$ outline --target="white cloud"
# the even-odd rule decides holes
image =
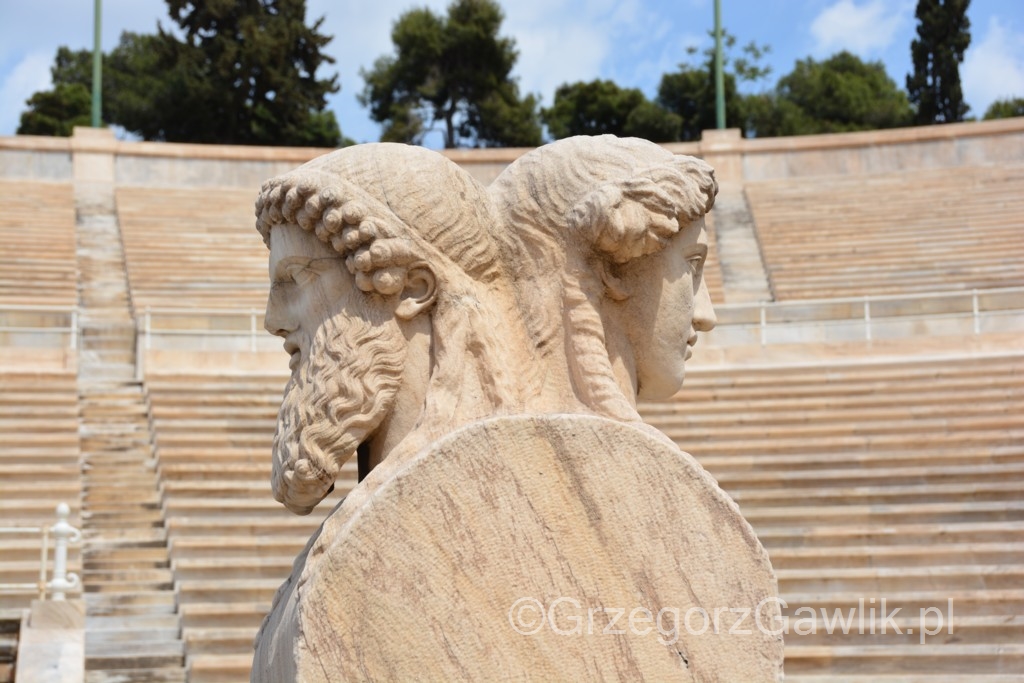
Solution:
[[[971,114],[980,118],[993,101],[1013,97],[1024,97],[1024,32],[1015,32],[997,16],[991,16],[989,20],[986,32],[978,43],[968,48],[961,70],[961,80],[965,99],[972,109]]]
[[[841,50],[848,50],[863,57],[886,49],[893,41],[901,28],[912,16],[913,4],[904,0],[894,3],[888,3],[881,0],[872,0],[859,4],[853,0],[839,0],[818,14],[811,23],[810,31],[815,43],[815,52],[820,55],[830,55]]]
[[[49,52],[34,52],[25,56],[7,75],[0,87],[0,131],[10,131],[12,135],[19,124],[21,112],[25,110],[25,102],[34,92],[51,88],[50,67],[54,56]]]

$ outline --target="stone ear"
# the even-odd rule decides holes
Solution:
[[[430,268],[424,265],[419,265],[407,271],[405,285],[401,293],[401,299],[394,314],[401,320],[410,320],[421,313],[430,309],[436,299],[437,289],[437,281],[436,276]]]

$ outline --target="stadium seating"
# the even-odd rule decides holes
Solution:
[[[1024,207],[1024,166],[967,167],[908,171],[871,175],[830,176],[750,182],[745,188],[761,243],[766,266],[777,300],[842,297],[1024,286],[1024,232],[1020,231]]]
[[[164,374],[148,378],[163,491],[163,503],[191,682],[248,679],[254,635],[270,607],[273,594],[290,572],[292,563],[322,519],[356,482],[355,462],[347,464],[333,494],[308,517],[295,516],[270,497],[270,448],[285,379],[282,375],[252,376],[196,376]]]
[[[160,188],[122,187],[117,190],[118,215],[122,231],[127,269],[136,311],[141,315],[147,307],[244,310],[265,308],[267,289],[267,250],[255,228],[254,205],[256,191],[231,188]]]
[[[70,524],[81,529],[80,506],[81,489],[79,461],[78,406],[75,374],[69,372],[51,373],[35,373],[27,371],[0,373],[0,527],[51,527],[56,521],[55,509],[60,502],[67,503],[71,510]],[[0,534],[0,583],[34,583],[38,581],[41,534]],[[0,594],[0,610],[27,607],[37,593]],[[69,570],[81,574],[81,546],[75,545],[69,549]],[[52,536],[49,555],[52,567]]]
[[[962,679],[1024,670],[1024,478],[1024,353],[1006,355],[831,364],[802,367],[731,368],[688,372],[686,386],[675,400],[642,405],[641,414],[699,460],[736,501],[770,554],[793,631],[785,636],[787,681],[874,679],[883,675],[960,675]],[[861,631],[859,619],[845,635],[835,621],[837,609],[845,620],[863,597],[866,623]],[[904,634],[881,633],[882,597],[887,615],[901,607],[894,622]],[[937,632],[920,645],[922,608],[929,629]],[[953,623],[939,628],[937,612]]]
[[[72,307],[76,302],[75,211],[71,184],[30,181],[0,180],[0,203],[3,207],[0,217],[0,304]]]
[[[1007,334],[984,355],[961,348],[955,336],[941,355],[916,350],[913,338],[887,358],[864,359],[852,345],[838,359],[816,345],[801,364],[688,364],[685,389],[671,400],[643,403],[640,413],[703,464],[736,501],[772,557],[790,628],[785,637],[787,682],[1019,681],[1024,659],[1024,348]],[[85,388],[73,370],[43,373],[32,367],[0,373],[0,525],[52,525],[57,502],[68,502],[76,527],[86,522],[113,536],[122,525],[148,527],[139,547],[105,547],[94,534],[71,552],[71,568],[99,586],[86,601],[132,591],[124,606],[154,604],[142,584],[158,584],[161,603],[132,624],[150,623],[146,636],[180,660],[181,645],[191,683],[248,681],[254,636],[291,564],[319,523],[356,482],[354,463],[348,465],[336,490],[310,517],[295,517],[269,496],[270,448],[286,376],[281,372],[180,373],[154,363],[140,382],[134,378],[133,325],[147,309],[187,309],[197,327],[220,323],[201,309],[242,314],[265,307],[267,252],[252,224],[255,189],[116,186],[117,217],[99,239],[120,233],[130,295],[111,301],[107,317],[119,315],[117,329],[91,328],[80,318],[82,354],[123,365],[125,389],[131,409],[121,422],[146,435],[136,454],[139,495],[116,499],[134,480],[111,478],[108,492],[82,480],[83,420],[104,423],[102,396]],[[1011,164],[749,181],[744,186],[773,293],[781,301],[1024,286],[1024,165]],[[72,184],[0,179],[0,305],[73,307],[78,299],[76,277],[121,279],[105,261],[88,266],[95,245],[83,245],[76,265],[75,211]],[[0,582],[33,582],[38,575],[38,538],[0,536]],[[8,616],[27,605],[32,595],[0,596],[0,682],[10,678]],[[119,649],[114,613],[87,621],[94,656]],[[713,302],[723,302],[722,266],[716,247],[716,214],[708,219],[711,251],[704,273]],[[147,673],[165,683],[186,676],[179,663],[177,672]],[[90,682],[118,680],[117,673],[94,671]],[[88,476],[107,479],[97,459]],[[134,510],[118,522],[118,503]],[[882,633],[883,616],[901,607]]]

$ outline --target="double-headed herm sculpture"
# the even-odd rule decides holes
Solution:
[[[253,681],[610,679],[772,681],[782,678],[782,641],[776,583],[766,553],[733,502],[695,461],[659,432],[640,422],[636,397],[667,397],[679,389],[690,346],[715,320],[701,270],[708,250],[703,221],[718,189],[709,165],[642,141],[606,137],[565,139],[523,155],[487,189],[437,152],[396,144],[361,145],[331,152],[265,184],[257,202],[257,228],[270,249],[270,288],[266,329],[282,337],[292,371],[273,444],[273,493],[289,510],[306,515],[329,493],[343,462],[358,455],[361,481],[327,518],[300,554],[257,638]]]

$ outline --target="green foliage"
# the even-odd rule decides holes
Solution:
[[[774,92],[746,98],[743,105],[747,128],[758,136],[795,135],[880,129],[911,125],[912,110],[905,95],[888,76],[881,61],[866,63],[845,50],[819,63],[811,58],[798,61],[792,73],[781,78]]]
[[[919,125],[963,121],[969,107],[964,101],[958,68],[970,43],[970,23],[966,13],[970,0],[919,0],[916,7],[917,37],[910,45],[914,72],[906,77],[906,85],[910,102],[916,106],[915,123]]]
[[[983,118],[987,120],[1017,117],[1024,116],[1024,98],[1017,97],[994,101],[987,109]]]
[[[626,136],[642,138],[655,142],[671,142],[680,140],[682,126],[682,119],[679,115],[669,111],[655,103],[649,101],[645,99],[630,112],[623,131]]]
[[[716,122],[714,49],[704,51],[704,61],[697,65],[682,63],[677,72],[663,74],[656,99],[658,104],[681,117],[680,139],[685,141],[698,140],[703,130],[716,128]],[[741,48],[742,57],[734,57],[729,53],[735,48],[736,38],[723,30],[723,75],[726,126],[740,126],[743,120],[743,98],[737,91],[737,81],[755,82],[769,75],[770,67],[760,65],[760,60],[771,49],[767,46],[759,46],[752,42]],[[697,49],[691,48],[689,52],[693,56]]]
[[[305,0],[241,0],[234,2],[207,0],[167,0],[170,14],[185,34],[181,41],[161,29],[157,62],[167,73],[158,131],[152,130],[148,136],[177,141],[258,144],[337,146],[341,137],[333,114],[325,111],[326,95],[338,91],[337,77],[316,79],[317,69],[334,60],[320,51],[333,39],[319,33],[323,17],[307,27]]]
[[[384,126],[382,140],[421,143],[425,134],[439,124],[442,128],[445,146],[532,146],[540,143],[540,128],[537,118],[537,100],[534,96],[521,97],[516,82],[509,76],[518,56],[513,39],[498,36],[504,14],[495,0],[453,0],[443,18],[426,8],[407,11],[395,22],[392,31],[394,54],[377,58],[372,69],[360,71],[366,83],[359,99],[370,111],[371,118]]]
[[[556,139],[579,135],[593,135],[606,134],[623,135],[627,120],[631,112],[646,99],[641,91],[635,88],[621,88],[610,80],[595,80],[589,83],[583,82],[561,85],[555,92],[553,106],[541,110],[541,116],[551,135]]]
[[[343,142],[334,114],[325,109],[327,94],[338,91],[337,76],[317,80],[315,73],[324,64],[333,61],[320,51],[332,39],[317,32],[323,20],[305,26],[305,0],[245,0],[240,2],[167,0],[171,16],[182,28],[183,41],[159,26],[157,35],[126,33],[103,61],[103,119],[149,140],[227,144],[335,146]],[[73,51],[61,46],[52,69],[55,86],[77,84],[92,90],[92,54],[86,50]]]
[[[596,80],[589,83],[579,82],[560,86],[556,91],[553,106],[542,110],[541,116],[552,136],[557,139],[578,135],[614,134],[620,136],[640,137],[656,142],[668,142],[679,140],[681,121],[679,116],[648,100],[638,88],[621,88],[610,80]]]
[[[91,93],[80,83],[60,83],[52,90],[35,93],[26,103],[30,109],[21,114],[20,123],[16,133],[25,135],[70,136],[74,126],[89,126],[91,121]]]

